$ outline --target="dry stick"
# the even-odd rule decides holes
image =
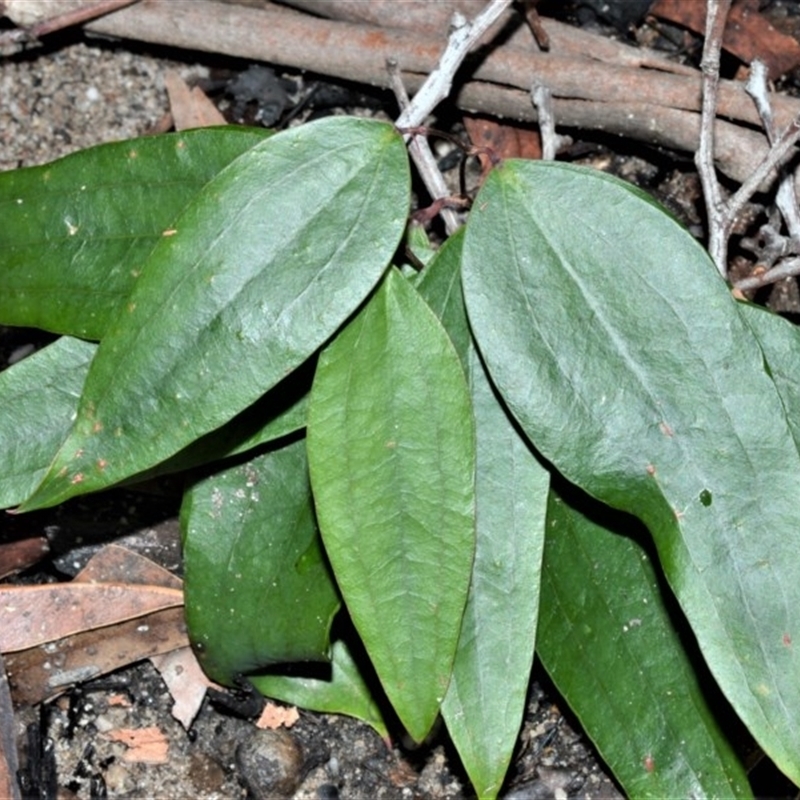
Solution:
[[[759,113],[770,144],[774,146],[776,140],[778,136],[767,86],[767,67],[762,61],[756,60],[751,64],[749,77],[745,85],[746,90],[753,100]],[[800,247],[800,210],[798,206],[793,177],[786,169],[782,167],[776,198],[776,204],[786,224],[787,229],[794,242],[795,248]]]
[[[758,275],[753,275],[738,281],[734,284],[734,288],[740,291],[755,289],[771,284],[783,279],[795,276],[800,275],[800,258],[794,257],[783,261],[773,268]]]
[[[401,112],[395,124],[401,130],[420,126],[437,105],[450,95],[455,74],[468,53],[510,4],[512,0],[491,0],[470,24],[462,15],[455,16],[446,47],[433,71],[429,75],[411,101],[402,106],[407,99],[395,60],[395,69],[390,69],[390,79],[401,106]],[[446,184],[428,144],[424,137],[407,135],[410,151],[433,201],[445,198],[449,194]],[[441,209],[448,235],[453,234],[460,224],[452,209]]]
[[[448,192],[446,184],[426,138],[418,135],[410,137],[408,145],[411,157],[425,185],[433,200],[447,196]],[[397,59],[388,59],[387,64],[387,71],[389,75],[390,83],[402,112],[406,109],[411,102],[401,78]],[[439,213],[443,220],[448,236],[455,232],[459,226],[459,221],[455,212],[448,208],[442,208]]]
[[[727,242],[731,231],[732,221],[725,213],[719,184],[717,180],[714,164],[714,122],[716,117],[717,99],[719,83],[720,55],[723,31],[732,0],[708,0],[705,39],[701,64],[702,78],[702,116],[700,142],[695,158],[703,190],[709,222],[709,252],[722,277],[727,276]]]
[[[543,21],[553,40],[553,52],[547,54],[502,45],[487,53],[471,74],[471,80],[455,92],[454,101],[466,111],[487,113],[512,119],[537,121],[530,99],[530,75],[536,75],[551,91],[560,128],[596,129],[694,153],[699,138],[700,76],[674,75],[658,70],[627,66],[638,50],[615,43],[616,65],[597,59],[608,40],[583,33],[589,57],[559,56],[558,31],[548,19]],[[371,85],[387,85],[386,58],[402,52],[404,84],[411,90],[417,89],[434,66],[441,51],[441,37],[400,30],[324,20],[272,5],[259,9],[201,0],[178,4],[169,0],[150,0],[86,24],[89,31],[296,67]],[[750,128],[724,120],[717,120],[717,167],[739,183],[751,173],[768,148],[765,137]],[[721,82],[718,114],[731,120],[761,123],[752,101],[736,82]],[[780,96],[772,98],[777,125],[784,126],[800,111],[800,100]],[[428,2],[432,14],[441,4]],[[535,48],[529,31],[523,30],[529,37],[529,48]],[[356,0],[358,8],[373,6]]]
[[[534,83],[531,89],[531,99],[537,111],[542,147],[542,160],[550,161],[555,159],[560,143],[560,138],[556,133],[554,116],[553,111],[552,96],[549,90],[544,86]]]
[[[774,142],[761,162],[735,193],[723,203],[714,167],[714,125],[719,79],[720,53],[724,26],[732,0],[709,0],[706,27],[706,37],[701,64],[703,76],[703,106],[700,145],[695,159],[702,183],[709,221],[709,254],[723,277],[727,277],[727,246],[735,221],[748,201],[766,182],[770,182],[784,159],[800,138],[800,115],[796,116]]]
[[[454,25],[448,38],[448,43],[437,64],[411,102],[401,113],[395,123],[398,128],[410,128],[422,125],[425,119],[439,103],[450,95],[454,75],[470,50],[512,2],[512,0],[491,0],[470,24],[462,15],[454,19]]]
[[[138,0],[97,0],[97,1],[41,21],[27,28],[20,28],[7,31],[0,35],[0,44],[18,43],[34,41],[50,33],[88,21],[138,2]]]

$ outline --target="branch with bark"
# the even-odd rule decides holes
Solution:
[[[698,148],[700,132],[701,82],[699,71],[673,64],[658,53],[632,47],[543,19],[551,50],[542,53],[523,18],[509,11],[496,24],[502,28],[502,44],[485,46],[465,64],[451,96],[461,109],[518,120],[539,120],[528,93],[533,79],[551,91],[553,112],[562,128],[606,131],[654,144],[691,152]],[[323,19],[270,3],[258,8],[201,0],[181,4],[165,0],[149,0],[86,24],[88,30],[107,35],[237,56],[388,88],[387,59],[400,61],[403,83],[413,94],[437,65],[453,10],[471,15],[486,4],[481,0],[445,0],[435,3],[406,0],[395,9],[394,27],[364,21],[365,13],[381,16],[388,12],[384,2],[361,3],[338,0],[291,0],[292,4],[320,13],[347,15],[359,21]],[[759,114],[742,86],[736,82],[720,81],[715,128],[717,168],[734,180],[743,181],[757,168],[770,146],[761,130]],[[800,111],[800,100],[772,95],[771,101],[776,124],[783,129]],[[497,28],[487,31],[485,41],[490,41]]]

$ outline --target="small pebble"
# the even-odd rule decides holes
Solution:
[[[277,798],[289,798],[295,793],[305,774],[305,759],[301,746],[289,732],[282,730],[257,729],[236,748],[236,762],[239,779],[247,788],[255,800],[273,800]]]

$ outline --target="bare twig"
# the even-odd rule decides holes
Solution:
[[[800,138],[800,114],[785,129],[776,140],[759,165],[753,173],[729,200],[727,204],[727,214],[732,218],[730,224],[731,229],[735,218],[749,200],[770,177],[774,175],[789,153],[795,146]]]
[[[414,127],[422,124],[439,102],[448,97],[451,91],[454,75],[470,50],[510,4],[512,0],[491,0],[470,24],[463,16],[454,17],[454,25],[449,37],[447,46],[438,63],[408,106],[402,111],[396,122],[397,127],[402,128]]]
[[[555,127],[555,120],[553,111],[552,96],[548,89],[541,85],[534,83],[531,90],[531,99],[537,110],[542,147],[542,160],[554,160],[558,151],[560,142]]]
[[[758,190],[770,181],[800,137],[800,115],[796,116],[778,137],[772,125],[773,137],[769,150],[754,171],[745,179],[740,187],[727,201],[723,201],[714,166],[715,125],[716,107],[719,84],[720,53],[724,28],[732,0],[708,0],[706,35],[701,66],[703,77],[703,100],[700,145],[695,158],[703,188],[709,223],[709,252],[722,277],[727,276],[727,252],[728,242],[735,223],[744,206]],[[767,119],[772,124],[771,106],[767,111]]]
[[[471,23],[460,14],[454,15],[453,22],[447,45],[436,66],[423,83],[413,99],[409,102],[399,74],[396,60],[392,59],[387,64],[392,87],[401,105],[401,112],[395,124],[401,130],[420,126],[437,105],[450,94],[455,74],[469,52],[508,7],[512,0],[491,0]],[[442,200],[450,194],[426,139],[418,135],[406,134],[410,152],[434,202]],[[452,209],[443,207],[440,212],[445,224],[448,234],[452,234],[460,224]]]
[[[800,258],[795,257],[783,261],[777,266],[760,274],[752,275],[738,281],[734,284],[734,288],[743,291],[760,288],[769,284],[774,283],[785,278],[800,275]]]
[[[448,190],[446,184],[427,140],[424,136],[415,135],[410,138],[408,146],[411,157],[431,197],[435,201],[448,196]],[[401,77],[398,62],[394,59],[388,59],[387,66],[390,82],[402,112],[409,106],[410,100]],[[446,231],[449,237],[459,226],[459,220],[453,209],[443,207],[439,212],[444,222]]]
[[[41,21],[27,28],[19,28],[7,31],[0,35],[0,45],[33,42],[46,35],[64,28],[80,24],[138,2],[138,0],[96,0],[80,7]]]
[[[709,252],[717,268],[724,277],[727,273],[727,244],[733,222],[725,213],[714,165],[714,134],[719,84],[720,54],[725,23],[732,0],[708,0],[706,28],[706,33],[701,64],[702,78],[702,117],[699,147],[695,159],[703,189],[709,224]]]
[[[541,50],[546,51],[550,51],[550,38],[542,23],[541,19],[536,8],[536,4],[539,0],[521,0],[521,5],[524,11],[524,15],[527,23],[533,34],[535,39]]]
[[[778,136],[768,92],[767,83],[767,69],[765,64],[758,60],[751,63],[750,72],[745,88],[755,104],[760,116],[770,144],[774,146]],[[794,241],[795,247],[800,247],[800,217],[793,177],[786,169],[782,167],[776,198],[776,204],[780,211],[790,235]]]

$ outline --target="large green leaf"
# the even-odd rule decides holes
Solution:
[[[309,406],[308,443],[311,477],[321,534],[343,597],[387,695],[404,725],[416,741],[424,738],[432,726],[448,686],[467,594],[474,551],[474,495],[475,437],[466,380],[453,346],[433,313],[405,278],[392,268],[370,302],[321,355]]]
[[[639,515],[653,534],[664,571],[697,637],[704,656],[719,685],[765,751],[787,775],[800,784],[800,649],[793,645],[800,629],[800,533],[796,499],[800,483],[800,457],[774,384],[764,368],[762,353],[709,259],[694,239],[641,192],[601,173],[567,165],[509,161],[490,175],[474,206],[466,234],[462,278],[471,325],[495,383],[534,444],[569,479],[608,504]]]
[[[322,552],[310,493],[304,440],[299,441],[204,479],[186,492],[181,513],[185,574],[186,615],[190,636],[206,673],[220,683],[234,684],[237,677],[277,662],[328,660],[330,624],[340,602]]]
[[[798,448],[800,448],[800,329],[785,319],[762,307],[750,303],[740,302],[737,307],[741,315],[750,328],[762,350],[767,368],[775,384],[785,408],[787,420]]]
[[[363,678],[357,665],[343,641],[333,642],[329,677],[312,677],[274,673],[251,678],[252,683],[258,691],[267,696],[314,711],[352,716],[369,724],[384,738],[389,735],[379,707],[375,701],[368,685]]]
[[[19,503],[31,493],[41,480],[71,426],[89,366],[97,348],[94,344],[67,337],[63,337],[0,373],[0,406],[3,410],[0,416],[0,508],[8,508]]]
[[[444,719],[478,797],[489,798],[497,797],[516,744],[524,712],[536,637],[540,579],[549,475],[536,459],[523,435],[514,427],[489,381],[478,355],[472,349],[470,361],[470,385],[476,423],[477,445],[476,505],[476,551],[471,585],[450,686],[442,708]]]
[[[8,508],[21,502],[33,492],[44,476],[51,461],[71,429],[78,407],[80,394],[98,345],[69,337],[64,337],[0,374],[0,403],[6,411],[0,417],[0,451],[4,456],[0,463],[0,508]],[[141,481],[160,475],[177,472],[248,451],[305,427],[310,371],[305,366],[287,377],[255,403],[220,428],[206,435],[155,467],[132,477],[129,482]]]
[[[306,360],[334,333],[379,280],[402,234],[408,202],[408,164],[402,138],[389,124],[368,120],[336,117],[284,131],[246,152],[207,184],[175,224],[175,234],[161,239],[150,256],[126,307],[101,343],[87,379],[75,425],[39,490],[22,508],[49,506],[73,495],[102,488],[151,467],[232,418]]]
[[[471,336],[463,300],[460,272],[464,233],[463,227],[447,239],[417,280],[416,287],[431,309],[440,320],[451,339],[461,360],[464,371],[468,371]]]
[[[674,627],[649,556],[636,540],[622,534],[626,530],[641,533],[633,520],[618,513],[606,513],[601,526],[551,492],[548,510],[537,652],[554,682],[630,798],[747,797],[751,795],[745,772],[714,717],[690,659]]]
[[[468,372],[476,428],[477,456],[476,489],[476,550],[468,600],[464,615],[451,682],[441,712],[478,797],[496,797],[515,747],[524,710],[535,643],[543,536],[549,477],[530,451],[528,443],[511,422],[489,382],[482,364],[470,342],[470,333],[461,291],[460,272],[464,228],[449,238],[423,272],[416,288],[443,323]]]
[[[93,147],[47,165],[0,173],[0,213],[4,222],[0,236],[0,323],[36,327],[90,339],[100,339],[116,316],[120,313],[153,246],[172,228],[173,222],[201,187],[238,156],[265,139],[269,132],[232,126],[147,137]]]

